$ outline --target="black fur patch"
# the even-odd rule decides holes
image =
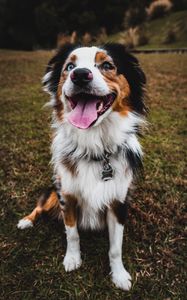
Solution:
[[[139,153],[135,153],[135,152],[128,148],[126,148],[125,153],[126,158],[130,168],[135,176],[140,172],[143,171],[143,167],[142,158],[140,154]]]
[[[42,195],[40,196],[38,204],[42,206],[45,205],[45,204],[51,195],[53,191],[54,192],[58,195],[57,196],[59,201],[63,206],[64,204],[64,199],[62,198],[61,191],[61,187],[60,185],[55,183],[54,185],[48,188],[44,189]]]
[[[111,206],[112,209],[117,219],[120,224],[124,225],[125,222],[128,216],[128,202],[126,201],[123,203],[122,203],[118,201],[114,201]]]
[[[134,111],[141,114],[146,114],[147,110],[147,109],[144,103],[145,90],[144,87],[146,83],[146,78],[144,73],[140,66],[138,61],[136,57],[129,53],[123,45],[119,44],[107,44],[103,47],[108,53],[111,57],[112,57],[115,64],[116,65],[118,74],[123,74],[127,80],[129,84],[131,93],[130,96],[129,101],[129,105],[133,110]]]
[[[54,193],[55,188],[54,190],[54,187],[48,187],[50,188],[46,188],[43,192],[39,199],[39,203],[42,207],[44,205],[50,196],[53,191]]]
[[[50,93],[56,94],[58,87],[58,85],[60,78],[63,65],[69,54],[76,48],[77,48],[75,45],[71,44],[66,44],[58,50],[55,56],[49,61],[45,74],[51,71],[52,71],[52,73],[49,79],[43,82],[43,84],[45,87],[46,85]]]

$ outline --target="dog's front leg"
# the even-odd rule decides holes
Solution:
[[[130,274],[126,271],[123,265],[122,258],[122,249],[123,235],[124,225],[119,223],[119,222],[112,208],[107,210],[107,219],[109,234],[110,245],[109,254],[109,259],[110,263],[112,280],[116,286],[124,290],[129,290],[131,287],[131,278]]]
[[[82,262],[81,259],[80,248],[80,244],[79,235],[77,227],[77,200],[74,196],[70,195],[63,195],[65,201],[64,212],[64,222],[66,230],[67,242],[67,248],[63,263],[64,266],[66,271],[68,272],[76,269],[79,268]]]

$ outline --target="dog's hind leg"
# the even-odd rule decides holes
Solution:
[[[56,192],[53,188],[50,188],[43,194],[42,195],[39,199],[36,206],[32,212],[28,215],[23,218],[18,222],[17,226],[19,229],[23,229],[28,228],[33,226],[33,225],[41,214],[44,212],[46,212],[57,218],[61,218],[63,213],[62,212],[61,204],[60,204],[58,196]]]

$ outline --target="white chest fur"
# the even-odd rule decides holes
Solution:
[[[125,142],[129,148],[136,152],[141,153],[140,145],[133,131],[136,125],[140,123],[141,119],[135,115],[130,113],[125,119],[114,113],[106,122],[103,121],[101,125],[86,132],[84,131],[75,129],[64,121],[63,125],[57,126],[56,133],[52,146],[52,161],[55,173],[61,178],[62,192],[75,195],[82,212],[81,226],[85,227],[89,227],[93,228],[98,227],[99,221],[99,216],[100,212],[110,205],[115,199],[123,203],[132,180],[132,173],[127,162],[121,152],[116,155],[117,147]],[[86,153],[87,156],[92,155],[98,156],[103,154],[105,149],[111,152],[110,162],[114,171],[114,177],[110,180],[104,182],[101,178],[101,173],[103,169],[103,161],[95,161],[83,158],[79,159],[81,153]],[[62,163],[62,157],[73,151],[72,157],[76,162],[76,175],[73,175]]]
[[[85,201],[93,210],[102,209],[103,205],[108,205],[112,200],[116,199],[123,202],[126,194],[127,187],[128,187],[132,177],[131,173],[128,171],[126,162],[123,159],[121,154],[115,159],[111,158],[110,162],[114,170],[114,175],[112,179],[104,182],[101,178],[101,174],[103,167],[103,161],[94,162],[85,160],[87,159],[82,159],[78,162],[77,167],[77,175],[73,176],[63,165],[60,165],[58,169],[62,178],[62,188],[65,193],[71,193],[77,195],[80,199],[80,201]]]
[[[78,203],[81,208],[82,213],[82,217],[80,222],[83,227],[89,227],[94,228],[100,226],[100,219],[99,221],[100,212],[110,205],[115,199],[124,202],[128,188],[130,184],[132,179],[132,175],[127,169],[126,162],[122,161],[121,155],[118,159],[111,159],[111,164],[114,170],[114,175],[112,179],[104,182],[101,178],[102,166],[102,162],[89,162],[83,159],[78,163],[77,168],[77,175],[73,176],[63,165],[60,165],[58,170],[62,179],[62,188],[63,192],[72,194],[77,196]]]

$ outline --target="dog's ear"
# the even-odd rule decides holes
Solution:
[[[134,111],[140,114],[144,114],[148,111],[144,103],[145,90],[146,78],[144,73],[139,63],[137,58],[127,51],[127,50],[123,45],[113,43],[115,44],[107,44],[103,47],[112,58],[117,68],[117,73],[119,74],[123,74],[128,82],[130,87],[130,91],[129,104],[133,111]]]
[[[58,49],[56,53],[49,62],[46,69],[45,74],[42,81],[43,85],[45,91],[52,95],[56,95],[60,78],[63,65],[68,56],[76,47],[75,45],[71,44],[65,44],[65,45]]]

